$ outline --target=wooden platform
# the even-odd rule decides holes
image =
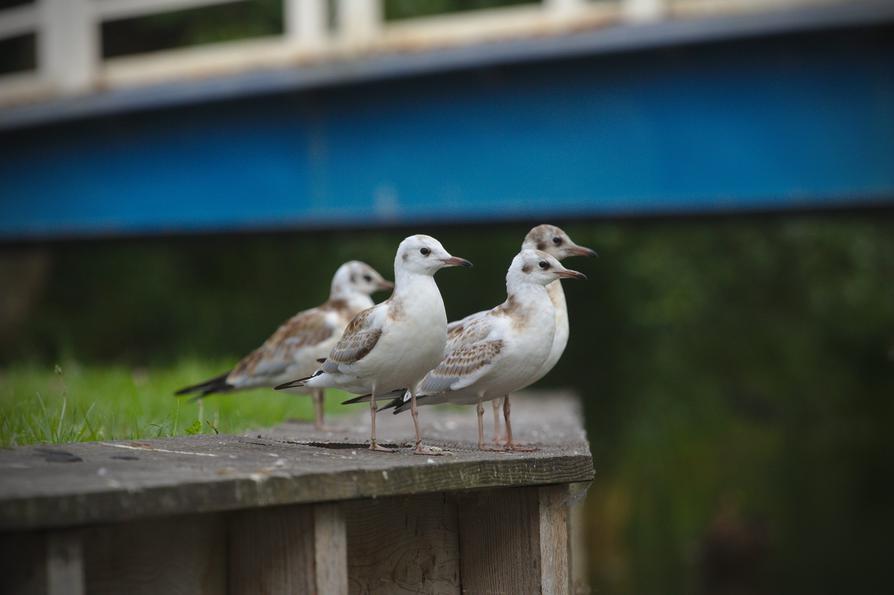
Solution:
[[[240,436],[209,436],[29,447],[0,451],[0,592],[35,593],[395,593],[566,593],[571,591],[569,551],[569,506],[593,477],[593,467],[577,402],[569,395],[550,394],[514,399],[513,420],[519,440],[541,446],[533,453],[483,453],[475,450],[475,417],[473,408],[421,410],[427,441],[452,453],[437,457],[417,456],[408,447],[393,455],[365,451],[368,428],[367,409],[330,421],[345,427],[339,432],[315,433],[309,424],[294,422]],[[410,415],[381,414],[380,440],[400,446],[413,438]]]

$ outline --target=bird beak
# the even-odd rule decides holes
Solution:
[[[384,280],[386,279],[382,279],[378,282],[377,287],[378,289],[383,291],[390,290],[394,288],[394,283],[390,281]]]
[[[567,252],[568,251],[570,255],[581,256],[598,257],[598,253],[596,251],[586,247],[576,245],[568,246]]]
[[[583,273],[573,270],[568,269],[564,269],[556,273],[558,277],[563,278],[569,278],[576,279],[585,280],[588,278]]]
[[[451,267],[460,266],[464,267],[469,268],[473,266],[471,262],[465,259],[458,257],[450,256],[452,257],[440,259],[445,267]]]

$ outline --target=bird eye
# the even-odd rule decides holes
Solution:
[[[431,252],[430,248],[424,247],[420,249],[420,253],[424,256],[428,256]]]
[[[562,238],[561,238],[557,236],[555,237],[553,237],[552,241],[554,245],[558,246],[562,244],[563,242]]]
[[[367,282],[372,282],[372,278],[371,275],[367,274],[366,273],[363,277],[363,279]]]
[[[540,261],[538,264],[540,268],[544,270],[548,269],[550,265],[549,264],[547,261]]]

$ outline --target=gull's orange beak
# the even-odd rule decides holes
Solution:
[[[473,266],[471,262],[465,259],[458,257],[451,256],[451,257],[440,260],[447,267],[451,267],[460,266],[464,267],[469,268]]]
[[[384,291],[394,289],[394,283],[387,280],[383,279],[378,282],[377,286],[378,290]]]

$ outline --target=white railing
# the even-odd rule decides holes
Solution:
[[[778,5],[813,4],[837,0],[546,0],[536,4],[385,22],[382,8],[383,0],[335,0],[337,21],[331,31],[327,21],[327,0],[283,0],[284,32],[281,36],[223,43],[106,59],[101,57],[101,25],[107,21],[152,15],[182,9],[252,1],[248,0],[37,0],[30,4],[0,11],[0,40],[33,33],[37,38],[35,71],[0,77],[0,105],[137,85],[268,68],[352,58],[373,53],[415,51],[515,37],[548,35],[627,22],[640,23],[681,15],[693,16],[767,9]]]

